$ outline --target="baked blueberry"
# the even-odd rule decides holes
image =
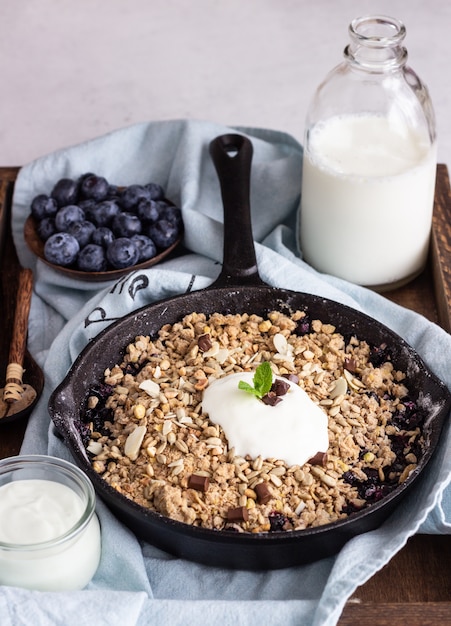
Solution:
[[[57,182],[53,188],[51,193],[51,197],[56,201],[58,207],[63,207],[67,205],[76,204],[78,199],[78,183],[72,179],[66,178],[62,178]]]
[[[55,221],[56,227],[58,231],[67,231],[70,224],[80,221],[83,221],[85,218],[85,214],[83,210],[79,206],[74,204],[70,204],[63,207],[59,209],[55,217]]]
[[[75,222],[69,225],[67,232],[75,237],[79,243],[81,249],[82,248],[87,245],[90,241],[93,233],[96,229],[95,225],[91,222],[87,220],[84,220],[79,222]]]
[[[138,261],[139,255],[138,248],[134,242],[129,238],[124,237],[120,237],[116,239],[108,246],[106,254],[108,262],[116,269],[121,269],[135,265]]]
[[[132,235],[131,239],[135,244],[137,246],[139,255],[138,262],[142,262],[148,260],[152,258],[156,255],[157,251],[155,244],[150,238],[142,234]]]
[[[158,248],[164,249],[170,246],[176,241],[179,234],[179,228],[174,223],[164,219],[159,219],[155,224],[150,224],[144,233],[152,239]]]
[[[80,194],[85,199],[93,199],[97,201],[101,201],[107,198],[109,191],[109,183],[104,177],[93,174],[88,174],[81,179],[80,186]]]
[[[80,250],[77,259],[77,265],[80,270],[90,272],[96,272],[105,271],[107,268],[107,263],[105,249],[100,245],[90,243]]]
[[[80,249],[77,239],[68,233],[64,232],[57,232],[48,238],[44,246],[44,256],[48,261],[57,265],[68,266],[74,263],[76,259]]]
[[[55,199],[50,197],[45,194],[38,194],[33,200],[31,204],[31,212],[34,218],[39,221],[43,219],[48,217],[52,217],[57,213],[58,207]]]
[[[111,228],[116,237],[130,237],[135,234],[140,234],[142,230],[142,226],[141,221],[138,216],[133,213],[127,212],[120,212],[114,217]]]
[[[95,229],[92,235],[91,240],[92,243],[103,246],[106,249],[110,243],[116,238],[113,233],[108,227],[102,226]]]

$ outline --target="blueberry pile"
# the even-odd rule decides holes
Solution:
[[[123,269],[151,259],[177,241],[183,229],[181,210],[165,200],[163,187],[153,182],[143,185],[134,184],[121,188],[111,184],[104,177],[91,173],[85,173],[76,180],[62,178],[56,183],[49,195],[39,194],[31,202],[31,213],[35,221],[37,233],[44,244],[44,256],[47,261],[60,266],[90,272],[96,272]]]

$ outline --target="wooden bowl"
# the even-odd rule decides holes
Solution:
[[[47,260],[44,255],[44,247],[45,243],[39,236],[37,232],[36,221],[31,214],[24,223],[24,237],[28,246],[33,253],[47,265],[62,274],[75,279],[95,282],[115,280],[127,274],[132,271],[146,269],[160,262],[168,256],[181,242],[183,235],[183,230],[176,241],[170,246],[152,258],[140,263],[125,268],[108,270],[97,272],[87,272],[71,267],[60,266],[52,263]]]

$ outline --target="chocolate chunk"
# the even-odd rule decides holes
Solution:
[[[274,393],[276,392],[270,391],[262,397],[262,402],[270,406],[274,406],[278,404],[283,399]]]
[[[257,499],[259,504],[265,504],[273,497],[269,488],[266,482],[262,482],[258,484],[254,488],[257,495]]]
[[[285,395],[288,391],[290,387],[289,383],[285,382],[280,379],[276,379],[272,385],[271,387],[271,391],[275,393],[277,396],[281,396]]]
[[[206,334],[200,335],[198,339],[198,345],[199,349],[203,352],[205,352],[212,348],[212,344],[210,335],[207,332]]]
[[[349,359],[345,359],[344,365],[344,369],[352,373],[355,373],[356,371],[356,363],[355,359],[351,358]]]
[[[194,489],[198,491],[205,492],[209,489],[209,477],[196,474],[191,474],[188,480],[188,488]]]
[[[322,452],[318,451],[308,462],[313,465],[318,465],[325,466],[327,462],[328,458],[327,452]]]
[[[247,521],[249,516],[247,508],[244,506],[240,507],[233,508],[228,510],[227,515],[227,520],[230,522]]]

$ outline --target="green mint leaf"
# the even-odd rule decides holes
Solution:
[[[262,362],[257,368],[255,372],[253,380],[255,389],[259,392],[260,397],[262,397],[271,389],[272,383],[272,372],[271,367],[269,362]]]
[[[268,393],[272,385],[272,371],[269,362],[263,362],[256,369],[253,379],[253,386],[244,381],[239,381],[238,388],[252,394],[260,399]]]
[[[240,381],[238,385],[239,389],[245,391],[258,397],[259,397],[259,395],[256,389],[246,382],[244,381]]]

